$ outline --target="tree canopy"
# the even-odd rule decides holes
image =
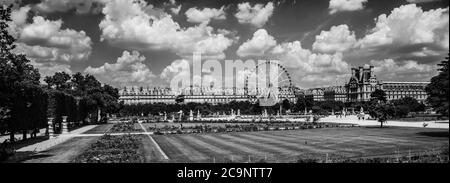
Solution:
[[[438,75],[431,78],[431,83],[426,86],[425,90],[428,94],[427,103],[431,106],[439,113],[445,116],[449,116],[449,62],[449,58],[447,55],[446,60],[441,61],[441,63],[437,65],[440,66]]]
[[[17,54],[13,51],[15,47],[14,43],[16,39],[8,33],[8,24],[11,20],[11,7],[0,6],[0,90],[0,110],[3,111],[0,115],[0,130],[4,130],[6,129],[11,132],[22,130],[34,129],[45,126],[46,122],[46,114],[43,110],[47,104],[45,100],[46,94],[40,86],[40,75],[37,69],[32,66],[27,58],[22,54]]]

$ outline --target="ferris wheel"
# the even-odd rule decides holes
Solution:
[[[294,89],[291,77],[286,68],[277,62],[269,61],[262,63],[258,64],[255,69],[248,71],[245,76],[244,93],[250,100],[254,102],[258,101],[260,106],[272,106],[282,101],[282,100],[294,95]]]

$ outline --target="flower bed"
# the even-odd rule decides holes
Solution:
[[[202,125],[184,126],[170,125],[166,125],[162,127],[154,128],[156,127],[149,127],[148,130],[153,131],[155,135],[172,134],[195,133],[212,133],[235,132],[241,132],[264,131],[271,131],[294,130],[312,129],[319,128],[345,128],[358,127],[358,125],[350,124],[323,123],[316,123],[300,122],[295,123],[259,123],[237,124],[236,125],[230,124],[226,124],[222,126],[212,125],[206,124]]]
[[[134,135],[120,135],[118,136],[104,135],[96,142],[89,147],[90,148],[75,158],[74,162],[79,163],[137,163],[144,162],[143,154],[142,156],[139,152],[139,148],[140,138]]]
[[[124,133],[135,132],[139,132],[143,131],[143,130],[139,128],[137,129],[135,128],[135,124],[131,122],[118,122],[120,123],[115,123],[112,128],[111,128],[109,132],[112,133]]]

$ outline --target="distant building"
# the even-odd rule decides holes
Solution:
[[[184,103],[188,103],[192,102],[197,103],[209,103],[215,105],[215,104],[226,103],[233,101],[239,102],[244,101],[256,102],[257,96],[256,94],[248,94],[242,89],[237,89],[235,88],[215,90],[208,87],[190,87],[178,92],[174,92],[169,88],[164,88],[156,87],[152,88],[148,87],[138,87],[134,86],[132,87],[125,87],[119,90],[119,94],[120,96],[119,100],[127,104],[150,103],[165,103],[170,104],[176,103],[176,99],[180,99],[181,98]],[[282,100],[287,99],[292,102],[296,102],[297,97],[291,92],[284,88],[280,88],[278,97]]]
[[[354,102],[369,101],[371,97],[371,93],[377,89],[382,89],[382,85],[377,79],[373,72],[373,66],[364,67],[360,66],[360,67],[351,69],[351,76],[349,82],[345,85],[347,92],[347,101],[350,102]]]
[[[373,71],[374,66],[369,66],[363,67],[361,66],[357,68],[352,68],[352,73],[351,77],[349,81],[345,86],[347,90],[347,101],[352,102],[356,102],[369,101],[371,97],[371,93],[377,89],[385,91],[387,100],[402,99],[400,98],[411,97],[421,102],[425,101],[427,97],[425,90],[426,85],[430,82],[405,82],[387,81],[385,82],[377,80],[376,76]]]
[[[334,86],[317,88],[303,89],[295,87],[294,89],[280,88],[278,97],[282,100],[287,99],[291,102],[296,102],[299,95],[317,101],[329,101],[358,102],[369,101],[371,97],[371,93],[377,89],[385,90],[387,100],[400,99],[406,97],[412,97],[421,102],[426,101],[427,95],[424,89],[429,82],[404,82],[388,81],[384,82],[377,79],[372,66],[359,67],[351,69],[351,76],[347,84],[343,86]],[[153,87],[155,88],[145,87],[125,87],[119,90],[120,97],[118,101],[122,101],[126,104],[149,103],[176,103],[176,99],[181,99],[186,103],[192,102],[199,103],[208,103],[213,104],[228,103],[232,101],[245,101],[256,102],[258,93],[250,93],[244,89],[231,88],[227,89],[214,90],[210,87],[192,87],[192,86],[175,93],[169,88]]]
[[[427,92],[426,94],[425,87],[430,83],[428,82],[401,82],[387,81],[382,83],[382,88],[385,92],[386,94],[387,100],[392,100],[399,99],[407,97],[411,97],[421,102],[425,101],[427,97]]]
[[[311,98],[315,101],[339,101],[346,102],[347,100],[347,92],[345,87],[343,86],[329,86],[331,87],[316,88],[306,89],[302,94],[307,98]]]

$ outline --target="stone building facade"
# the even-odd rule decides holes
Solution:
[[[280,88],[278,97],[282,100],[287,99],[292,102],[296,102],[299,95],[304,95],[316,101],[331,101],[354,102],[360,102],[369,101],[371,97],[371,93],[377,89],[381,89],[385,91],[388,100],[393,100],[411,96],[421,102],[426,101],[427,95],[424,89],[429,82],[410,82],[382,81],[378,80],[374,72],[374,66],[361,66],[356,68],[351,68],[351,76],[347,84],[343,86],[334,86],[318,88],[302,89],[296,87],[292,89]],[[258,94],[250,95],[243,89],[230,88],[226,88],[218,90],[214,90],[209,87],[193,87],[185,88],[181,93],[175,94],[169,88],[159,87],[149,88],[151,87],[125,87],[119,90],[120,97],[119,101],[123,101],[126,104],[149,103],[176,103],[176,99],[182,97],[185,103],[193,102],[200,103],[209,103],[213,104],[226,103],[233,101],[245,101],[256,102]]]

